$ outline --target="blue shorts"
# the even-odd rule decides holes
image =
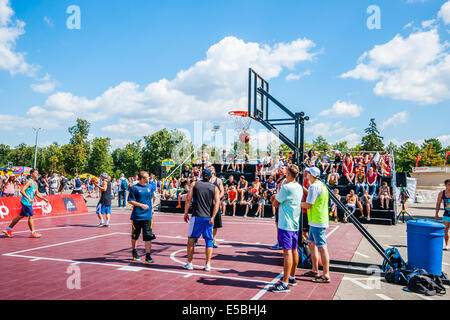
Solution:
[[[29,217],[34,216],[34,214],[32,206],[27,206],[23,204],[22,205],[20,213],[20,216]]]
[[[288,250],[297,249],[298,245],[298,240],[299,232],[297,231],[290,231],[282,229],[278,229],[278,243],[281,248]]]
[[[111,206],[107,206],[103,205],[100,203],[97,205],[96,212],[98,214],[111,214]]]
[[[327,245],[326,236],[326,228],[322,228],[311,226],[310,226],[308,242],[313,243],[315,243],[315,246],[319,248],[324,247]]]
[[[192,216],[190,220],[189,228],[188,233],[188,238],[199,238],[201,235],[204,238],[206,247],[213,247],[213,224],[210,225],[209,223],[211,219],[209,218],[204,218],[200,217]]]

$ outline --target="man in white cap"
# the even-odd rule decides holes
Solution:
[[[306,168],[307,178],[312,183],[308,190],[308,195],[306,201],[302,203],[301,207],[307,209],[308,222],[310,227],[308,243],[311,252],[312,270],[303,275],[314,277],[314,282],[321,283],[330,283],[330,275],[329,270],[330,260],[327,248],[326,235],[326,230],[329,225],[329,194],[327,188],[320,180],[320,171],[317,167]],[[320,253],[321,259],[323,266],[323,274],[319,276],[318,263],[318,254]]]
[[[110,179],[108,179],[108,174],[103,172],[100,176],[103,184],[96,183],[94,182],[95,186],[98,187],[101,193],[100,199],[96,209],[96,212],[99,218],[100,222],[99,227],[110,227],[111,201],[111,192],[112,188]],[[106,221],[105,222],[103,216],[105,216]]]

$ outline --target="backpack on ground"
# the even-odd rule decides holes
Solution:
[[[427,274],[416,274],[410,278],[408,285],[408,289],[413,292],[426,295],[427,296],[442,295],[446,294],[446,290],[443,284],[442,280],[439,276]]]
[[[298,252],[299,260],[298,267],[304,269],[312,269],[311,255],[309,247],[306,242],[307,241],[303,241],[299,244],[298,248]]]
[[[402,270],[407,269],[407,264],[402,258],[397,248],[390,248],[385,251],[385,253],[386,257],[390,260],[388,262],[385,258],[382,264],[382,271],[388,273],[386,272],[391,272],[395,270]]]
[[[427,274],[428,274],[426,270],[422,269],[416,269],[412,270],[404,269],[392,269],[394,270],[389,270],[385,275],[385,280],[390,283],[398,284],[400,285],[407,286],[411,278],[416,275]]]

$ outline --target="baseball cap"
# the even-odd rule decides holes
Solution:
[[[107,179],[108,178],[108,174],[107,173],[103,173],[99,176],[102,178]]]
[[[212,173],[210,169],[204,169],[202,173],[203,176],[206,177],[211,177],[212,175]]]
[[[310,167],[312,168],[307,168],[305,171],[311,174],[313,177],[318,178],[320,177],[320,171],[319,169],[315,167]]]

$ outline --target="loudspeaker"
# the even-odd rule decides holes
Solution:
[[[396,186],[400,188],[403,187],[407,187],[407,174],[405,173],[398,173],[397,171],[396,176]]]
[[[158,170],[158,174],[161,179],[163,179],[167,177],[167,167],[163,166],[160,166]]]

